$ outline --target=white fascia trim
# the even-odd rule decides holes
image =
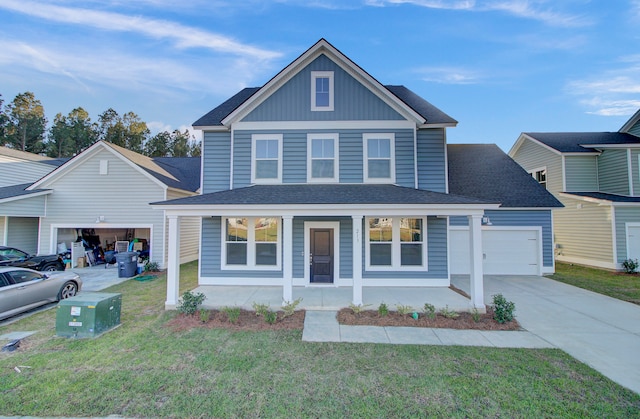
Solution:
[[[426,122],[424,118],[397,98],[380,83],[362,69],[356,64],[326,41],[322,39],[287,66],[239,107],[222,120],[222,124],[227,125],[240,120],[263,102],[274,92],[301,71],[318,56],[324,54],[346,72],[357,80],[397,112],[418,124],[422,124]]]
[[[561,155],[561,152],[549,146],[530,136],[524,133],[521,133],[516,142],[512,147],[508,153],[509,156],[513,158],[515,154],[518,150],[525,140],[529,140],[542,147],[549,151],[553,152],[554,154]]]
[[[615,205],[612,201],[601,199],[590,197],[575,195],[565,192],[560,192],[559,195],[563,197],[594,203],[602,205]],[[638,203],[634,205],[640,205],[640,203]]]
[[[154,208],[166,211],[166,216],[199,216],[203,217],[232,215],[236,217],[263,216],[320,216],[354,216],[352,215],[385,217],[390,215],[410,217],[418,214],[422,216],[455,216],[484,215],[484,211],[498,209],[499,204],[479,205],[419,205],[405,204],[400,209],[398,205],[365,205],[357,204],[343,205],[338,207],[334,204],[317,204],[313,205],[179,205],[153,205]]]
[[[422,129],[437,128],[444,128],[457,127],[457,122],[453,123],[437,123],[431,124],[427,123],[418,125],[418,128]]]
[[[216,126],[192,126],[193,129],[196,130],[204,132],[227,132],[231,129],[227,126],[221,125],[223,126],[214,125]]]
[[[415,129],[416,125],[410,121],[390,120],[356,120],[354,121],[270,121],[248,122],[240,122],[233,124],[233,130],[240,130],[252,131],[261,130],[272,130],[280,132],[288,130],[326,130],[328,129],[333,131],[337,130],[358,129],[356,130],[369,129],[389,130],[392,129]]]
[[[22,195],[0,199],[0,204],[6,203],[14,201],[22,200],[39,196],[51,194],[54,190],[44,190],[46,191],[35,192],[30,194]]]
[[[581,146],[589,148],[604,149],[619,149],[636,148],[640,148],[640,141],[639,143],[635,143],[615,144],[580,144]]]

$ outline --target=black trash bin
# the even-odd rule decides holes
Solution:
[[[116,262],[119,270],[118,275],[119,278],[128,278],[132,277],[136,275],[137,267],[137,262],[138,256],[137,252],[122,252],[116,254]]]

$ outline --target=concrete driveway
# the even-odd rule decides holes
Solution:
[[[614,381],[640,394],[640,306],[625,302],[558,282],[547,278],[534,276],[485,276],[485,303],[490,304],[494,294],[501,293],[516,305],[516,316],[523,328],[588,365]],[[457,276],[451,279],[454,285],[466,291],[469,287],[468,277]]]

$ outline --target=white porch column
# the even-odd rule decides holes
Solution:
[[[484,301],[483,276],[483,260],[482,237],[481,223],[482,215],[468,215],[469,225],[470,259],[470,294],[472,307],[484,311],[485,309]]]
[[[178,306],[179,292],[180,260],[180,217],[173,215],[167,216],[169,222],[168,239],[167,264],[167,298],[165,304],[165,309],[168,310],[174,309]]]
[[[352,229],[353,233],[352,237],[353,255],[352,259],[353,271],[353,299],[352,303],[355,305],[363,305],[362,290],[362,265],[363,261],[362,242],[362,225],[363,215],[358,215],[356,216],[352,216]]]
[[[292,275],[293,267],[293,245],[292,241],[293,231],[292,222],[293,216],[288,215],[282,217],[283,221],[283,236],[282,240],[283,246],[283,304],[288,303],[293,301],[293,279]]]

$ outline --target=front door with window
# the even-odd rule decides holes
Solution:
[[[310,231],[310,283],[333,283],[334,263],[334,230],[330,228],[312,228]]]

